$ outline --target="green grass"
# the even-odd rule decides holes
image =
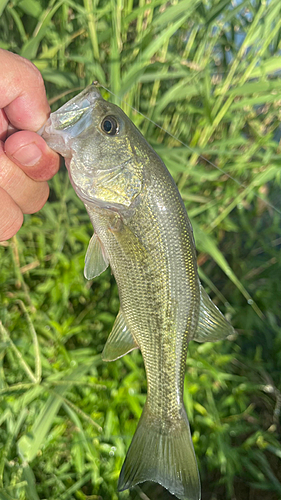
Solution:
[[[228,0],[183,0],[166,3],[162,0],[143,1],[62,1],[24,0],[9,2],[0,0],[0,46],[30,58],[43,74],[49,99],[55,109],[96,78],[105,87],[104,96],[122,106],[161,156],[177,182],[194,227],[200,276],[212,298],[227,315],[238,332],[236,339],[215,344],[190,344],[185,383],[185,403],[190,421],[203,484],[203,499],[249,499],[278,500],[281,496],[280,392],[281,388],[281,322],[280,185],[281,181],[280,138],[280,51],[281,5],[279,0],[232,3]],[[145,485],[131,492],[117,493],[117,478],[145,400],[146,382],[141,355],[135,351],[115,363],[104,364],[99,357],[119,307],[117,288],[109,270],[90,283],[83,278],[84,257],[92,229],[83,206],[73,191],[63,170],[51,182],[51,198],[38,215],[26,216],[24,225],[16,237],[0,246],[0,499],[72,499],[144,499],[142,489],[151,500],[171,498],[155,485]]]

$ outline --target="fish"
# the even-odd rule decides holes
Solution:
[[[110,266],[118,287],[120,302],[120,309],[101,355],[104,361],[113,361],[136,349],[140,349],[144,362],[147,380],[147,399],[119,476],[118,489],[122,491],[145,481],[155,481],[181,500],[201,500],[200,478],[188,420],[183,401],[184,381],[188,345],[191,340],[200,342],[221,340],[233,334],[233,328],[209,297],[200,282],[198,275],[195,243],[191,224],[184,204],[174,180],[163,162],[121,108],[103,99],[96,85],[92,84],[49,116],[41,134],[49,146],[64,157],[71,183],[78,197],[83,201],[94,229],[85,257],[84,278],[93,279]]]

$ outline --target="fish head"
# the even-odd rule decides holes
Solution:
[[[95,85],[91,85],[52,114],[46,123],[41,134],[49,146],[65,158],[71,182],[78,196],[86,203],[95,203],[105,207],[130,207],[136,200],[144,187],[144,174],[145,166],[153,152],[138,130],[122,110],[117,106],[104,100]]]

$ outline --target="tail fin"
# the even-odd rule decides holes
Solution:
[[[160,484],[181,500],[200,500],[201,496],[199,475],[188,422],[184,407],[182,410],[182,420],[167,431],[163,432],[163,422],[157,422],[151,419],[146,406],[145,407],[129,449],[119,477],[118,490],[122,491],[144,481],[153,481]]]

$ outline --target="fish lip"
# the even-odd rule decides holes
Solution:
[[[81,92],[73,97],[72,99],[68,101],[59,108],[55,113],[60,112],[64,112],[78,110],[86,108],[84,107],[89,107],[95,104],[96,100],[103,99],[100,93],[95,84],[91,84]],[[83,102],[85,104],[83,107]]]
[[[42,136],[43,133],[45,129],[46,124],[47,124],[50,119],[49,117],[48,119],[36,133],[40,136]]]
[[[44,139],[49,148],[58,153],[66,159],[70,157],[71,153],[68,142],[67,137],[61,131],[55,130],[53,125],[52,116],[51,116],[44,125],[37,133],[40,132],[40,136]]]
[[[37,134],[44,138],[44,132],[50,137],[52,134],[51,129],[56,133],[54,134],[59,134],[63,135],[64,131],[65,130],[69,129],[73,126],[70,122],[69,126],[62,127],[61,118],[76,112],[81,113],[81,117],[85,114],[89,112],[94,106],[97,100],[103,100],[103,99],[96,85],[93,83],[87,87],[79,94],[75,96],[69,101],[68,101],[59,108],[55,112],[51,113],[49,117],[45,123],[37,132]]]
[[[88,87],[61,106],[58,110],[51,114],[51,118],[54,120],[53,125],[56,130],[56,125],[59,125],[60,120],[58,119],[62,116],[76,112],[81,112],[82,114],[86,112],[94,106],[97,100],[103,100],[101,95],[95,84],[88,85]]]

